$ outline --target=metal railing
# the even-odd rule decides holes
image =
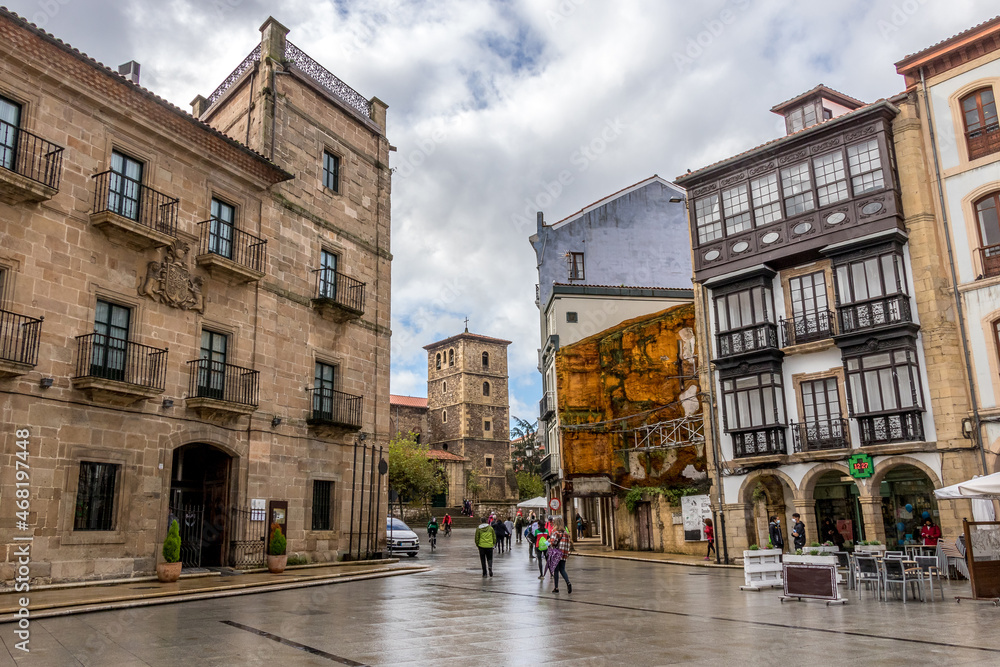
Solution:
[[[785,426],[779,425],[749,429],[734,431],[729,431],[733,441],[734,458],[740,458],[787,453],[785,437]]]
[[[726,357],[766,349],[778,349],[778,343],[777,326],[773,323],[765,322],[739,329],[716,334],[718,357]]]
[[[830,338],[835,332],[835,318],[833,313],[827,309],[810,314],[804,315],[790,319],[780,319],[782,329],[783,347]]]
[[[977,249],[980,259],[984,277],[992,277],[1000,275],[1000,244],[982,247]]]
[[[266,240],[239,229],[228,223],[218,220],[207,220],[199,223],[199,254],[214,254],[229,259],[238,264],[257,272],[263,272],[266,259]]]
[[[547,420],[554,413],[556,405],[555,396],[554,392],[550,391],[545,391],[539,402],[539,418],[542,420]]]
[[[558,453],[550,453],[541,459],[540,466],[540,477],[544,480],[560,475],[560,458]]]
[[[228,564],[233,568],[240,569],[263,566],[266,560],[266,538],[268,534],[268,527],[266,509],[242,509],[234,506],[230,511]]]
[[[924,439],[922,420],[922,414],[919,410],[877,415],[859,415],[855,417],[858,422],[862,446],[884,444],[898,442],[919,441]]]
[[[220,99],[225,92],[246,72],[257,65],[261,57],[261,45],[258,43],[248,56],[226,78],[207,99],[207,106],[211,106]]]
[[[75,378],[97,378],[117,381],[141,387],[163,391],[165,386],[165,378],[167,355],[168,349],[161,349],[97,333],[76,336],[78,347],[78,356]]]
[[[367,118],[371,118],[371,102],[333,74],[327,70],[289,41],[286,40],[284,54],[286,62],[290,63],[310,77],[322,87],[339,98],[358,111]]]
[[[334,303],[344,308],[360,315],[364,312],[365,290],[366,284],[343,274],[332,269],[321,268],[313,271],[316,275],[316,300],[321,302]]]
[[[0,121],[0,166],[8,170],[53,189],[58,189],[60,180],[62,156],[64,148],[46,140],[32,133],[4,121]]]
[[[109,212],[132,220],[141,225],[172,236],[177,236],[177,211],[179,199],[169,197],[135,180],[109,170],[94,176],[96,183],[94,214]]]
[[[995,123],[979,129],[967,132],[966,136],[969,155],[969,159],[973,160],[993,153],[1000,152],[1000,124]]]
[[[181,540],[181,556],[182,567],[189,568],[201,567],[202,548],[205,519],[205,505],[170,505],[169,510],[170,514],[178,521]],[[210,530],[216,528],[210,526]]]
[[[307,423],[318,425],[336,425],[360,430],[362,423],[363,397],[349,394],[327,388],[313,388],[308,390],[312,393],[312,403],[311,416]]]
[[[843,334],[886,326],[911,322],[911,313],[909,297],[903,293],[875,299],[838,306],[838,313],[839,333]]]
[[[34,318],[0,309],[0,358],[6,361],[34,366],[37,362],[39,340],[43,318]]]
[[[207,398],[254,407],[258,405],[259,371],[207,359],[198,359],[187,362],[190,368],[189,391],[188,396],[192,398]]]
[[[805,452],[844,448],[849,446],[847,435],[849,431],[847,420],[840,418],[829,419],[798,423],[792,422],[789,425],[792,431],[794,452]]]

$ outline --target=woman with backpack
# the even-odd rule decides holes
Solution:
[[[534,527],[533,540],[533,544],[535,555],[538,561],[539,576],[538,579],[544,579],[546,567],[546,562],[548,546],[548,531],[545,526],[545,520],[540,516]]]
[[[564,527],[563,517],[554,517],[553,522],[554,532],[549,536],[547,554],[548,568],[552,573],[554,584],[553,593],[559,592],[559,575],[561,574],[566,583],[568,593],[572,593],[572,587],[565,569],[571,546],[570,538]]]

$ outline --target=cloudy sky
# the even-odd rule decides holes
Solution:
[[[377,96],[389,105],[388,137],[399,150],[393,156],[393,393],[423,396],[426,390],[424,344],[460,332],[466,315],[474,332],[510,339],[511,414],[534,419],[540,388],[537,370],[538,316],[533,301],[537,275],[529,238],[537,209],[552,223],[596,200],[655,173],[670,179],[783,134],[783,123],[767,109],[821,83],[868,102],[903,90],[893,62],[994,16],[996,3],[966,0],[847,0],[820,3],[797,0],[506,0],[286,0],[280,3],[257,0],[8,0],[6,6],[98,60],[112,66],[134,59],[142,64],[142,84],[184,108],[198,94],[208,95],[259,41],[258,27],[271,14],[290,29],[289,39],[365,96]],[[564,169],[572,180],[557,193],[552,185]]]

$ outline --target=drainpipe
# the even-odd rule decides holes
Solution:
[[[932,118],[928,91],[924,75],[924,70],[922,66],[919,71],[932,153],[939,201],[944,229],[954,296],[959,325],[959,330],[970,393],[976,446],[979,450],[983,475],[989,474],[981,430],[981,421],[975,384],[973,378],[971,358],[966,337],[966,325],[962,301],[958,288],[958,281],[945,201],[936,140],[936,135]]]
[[[718,434],[715,407],[715,385],[712,370],[711,347],[710,336],[704,335],[702,341],[708,371],[709,385],[708,389],[709,399],[709,411],[711,435],[713,444],[713,455],[715,459],[715,484],[717,491],[717,499],[718,509],[717,520],[722,548],[722,558],[727,565],[730,563],[725,522],[724,503],[721,478],[722,453]],[[707,291],[703,284],[701,290],[702,308],[707,320],[708,308]],[[716,561],[718,564],[720,557],[720,551],[716,548]],[[710,332],[710,327],[706,325],[706,330]]]

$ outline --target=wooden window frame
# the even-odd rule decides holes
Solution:
[[[847,358],[844,362],[846,384],[849,401],[849,412],[852,417],[860,417],[908,412],[924,411],[924,403],[918,354],[915,347],[905,346]],[[901,400],[900,369],[908,368],[912,384],[912,405],[904,406]],[[871,399],[866,378],[869,373],[875,373],[878,380],[880,410],[871,410]],[[888,378],[891,382],[895,407],[885,408],[886,392],[881,383],[882,376],[879,372],[889,370]],[[888,354],[889,360],[887,364],[866,366],[865,360]],[[853,385],[855,376],[859,376],[860,398],[863,405],[859,410],[859,401],[855,394]],[[899,362],[896,357],[897,353],[905,353],[906,359]],[[858,368],[852,370],[851,365],[856,363]]]
[[[585,280],[585,253],[581,252],[569,252],[569,261],[570,265],[569,270],[569,280]]]
[[[833,270],[833,276],[835,284],[836,305],[851,305],[898,295],[909,297],[904,258],[901,252],[895,248],[880,253],[841,263],[835,266]],[[879,286],[882,292],[877,296],[871,296],[870,292],[865,298],[856,299],[857,289],[853,269],[854,265],[861,265],[875,258],[879,274]],[[892,257],[892,264],[896,277],[897,290],[890,292],[886,290],[885,269],[883,261],[887,257]],[[840,269],[844,269],[850,293],[845,295],[840,277]]]
[[[776,319],[773,298],[773,289],[769,286],[757,285],[746,289],[730,292],[713,297],[713,303],[716,327],[717,333],[722,334],[767,323],[776,325]],[[728,311],[728,299],[733,298],[738,299],[740,295],[750,293],[750,305],[753,322],[743,322],[737,327],[730,326]],[[762,290],[761,305],[764,311],[762,318],[757,314],[753,297],[753,291]],[[727,303],[726,315],[725,320],[728,328],[723,329],[721,325],[722,320],[719,310],[719,305],[723,300]]]
[[[996,94],[992,85],[985,85],[978,88],[962,96],[958,101],[958,105],[968,158],[971,161],[1000,151],[1000,136],[996,137],[993,143],[995,148],[988,145],[974,150],[971,140],[990,134],[1000,132],[996,104]],[[966,110],[966,101],[974,98],[977,115],[978,127],[970,130]],[[994,97],[992,101],[985,106],[982,101],[982,93],[987,91]],[[988,123],[985,109],[990,103],[993,107],[993,114],[992,123]]]
[[[342,193],[340,188],[342,169],[342,157],[337,153],[328,149],[323,150],[322,178],[322,182],[325,189],[337,194]],[[328,167],[328,162],[332,160],[335,168],[331,171]]]
[[[787,425],[787,413],[785,409],[783,380],[780,370],[769,370],[760,372],[721,379],[722,393],[723,423],[725,432],[782,427]],[[740,424],[737,395],[744,392],[748,395],[757,392],[760,396],[761,414],[765,417],[762,424],[753,424],[752,411],[749,424]],[[765,393],[770,393],[773,401],[773,410],[770,416],[765,416],[764,399]],[[736,387],[737,382],[756,377],[757,387]],[[734,398],[730,405],[730,397]]]

